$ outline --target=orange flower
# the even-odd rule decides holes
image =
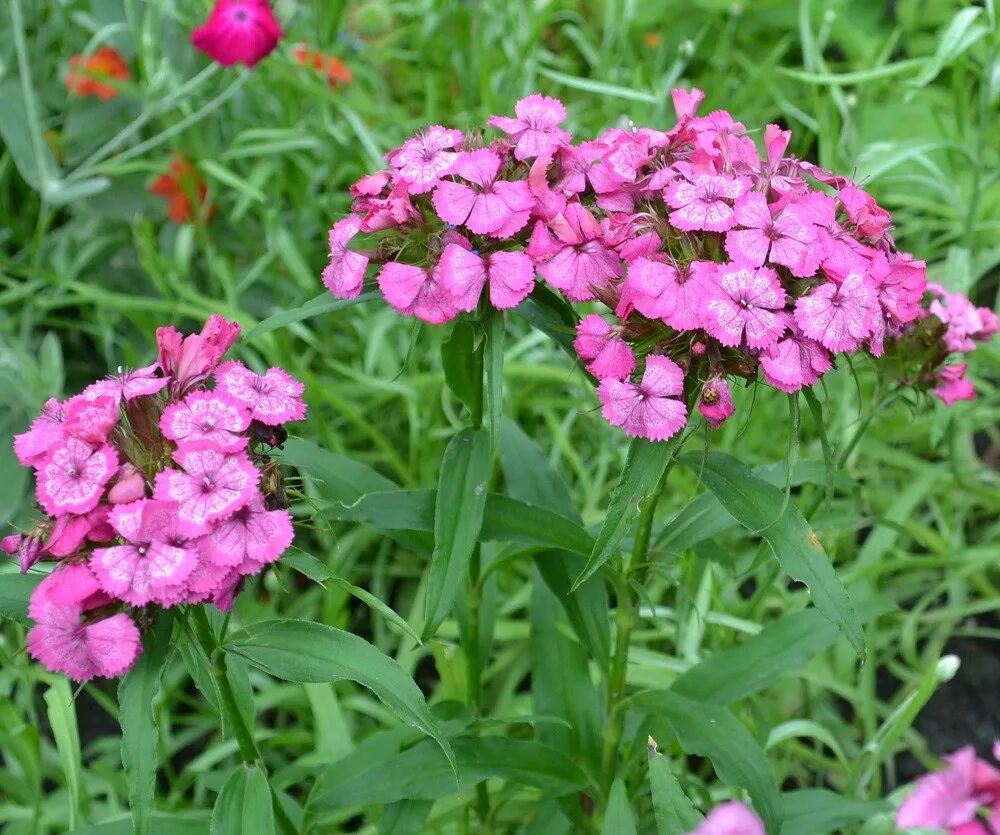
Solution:
[[[103,46],[89,56],[75,55],[70,58],[70,70],[67,74],[65,82],[70,93],[83,97],[96,97],[106,101],[115,97],[120,92],[116,86],[101,82],[102,78],[124,81],[130,78],[129,69],[121,54],[113,47]]]
[[[299,43],[292,47],[292,54],[297,63],[303,66],[310,67],[317,72],[325,75],[330,86],[334,87],[350,83],[353,77],[351,70],[338,58],[334,56],[327,56],[303,43]]]
[[[326,71],[328,82],[331,87],[336,87],[342,84],[349,84],[352,80],[352,72],[344,63],[334,56],[327,57],[327,67]]]
[[[660,32],[651,31],[644,34],[644,41],[645,45],[650,48],[656,48],[660,46],[662,42],[662,36]]]
[[[153,194],[168,199],[168,217],[175,223],[196,222],[202,220],[209,220],[215,215],[216,207],[207,201],[207,185],[193,164],[182,155],[177,155],[171,160],[168,172],[160,175],[151,184],[150,190]],[[197,210],[192,202],[193,197],[199,201]]]

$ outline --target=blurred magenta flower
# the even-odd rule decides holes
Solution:
[[[205,23],[192,32],[191,41],[195,47],[223,66],[232,66],[241,63],[251,68],[273,51],[284,34],[267,0],[218,0]]]
[[[735,800],[719,804],[690,835],[766,835],[765,829],[759,818],[745,805]]]
[[[985,761],[978,758],[973,746],[967,746],[944,758],[947,767],[918,779],[915,790],[907,796],[897,811],[896,824],[900,829],[925,828],[942,828],[952,835],[990,835],[1000,830],[1000,771]],[[993,757],[1000,760],[1000,740],[994,742]],[[978,814],[985,809],[985,820]]]

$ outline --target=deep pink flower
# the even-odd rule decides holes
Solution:
[[[679,366],[667,357],[659,355],[651,355],[646,358],[646,367],[639,384],[611,379],[602,380],[596,391],[602,404],[602,414],[608,422],[623,429],[628,436],[642,437],[655,441],[663,441],[674,435],[686,424],[687,410],[683,401],[677,398],[683,391],[683,372]]]
[[[172,377],[177,388],[182,392],[206,378],[215,368],[240,334],[240,326],[214,313],[209,317],[200,333],[184,336],[171,326],[157,328],[156,336],[159,352],[158,365],[164,372]]]
[[[133,502],[146,496],[146,482],[142,473],[131,463],[127,462],[120,467],[117,474],[115,483],[108,492],[107,496],[109,504],[125,504]]]
[[[490,303],[497,309],[512,308],[519,304],[530,294],[535,282],[535,272],[531,259],[522,251],[498,251],[482,256],[452,242],[446,246],[441,256],[439,267],[442,287],[451,294],[460,310],[471,311],[476,308],[483,288],[488,282]]]
[[[585,361],[587,369],[597,379],[624,379],[630,376],[635,368],[635,356],[630,345],[622,339],[620,329],[611,326],[599,314],[590,314],[579,322],[574,347],[581,359]]]
[[[66,410],[65,405],[51,397],[46,403],[41,414],[32,423],[27,431],[14,436],[14,452],[20,463],[26,467],[38,466],[53,448],[60,444],[65,436],[63,425],[66,419]]]
[[[83,395],[89,399],[93,399],[99,396],[112,396],[118,403],[123,399],[128,400],[157,393],[170,383],[170,376],[156,376],[160,366],[155,363],[141,368],[129,370],[120,368],[117,374],[109,376],[103,380],[93,383],[84,390]]]
[[[441,177],[449,172],[457,157],[457,153],[452,150],[461,146],[463,139],[461,131],[445,128],[439,125],[432,125],[425,130],[408,140],[397,150],[388,155],[388,161],[396,170],[397,178],[409,184],[409,193],[414,194],[426,193],[438,184]]]
[[[1000,773],[990,764],[978,759],[972,746],[968,746],[944,758],[947,766],[940,771],[925,775],[919,779],[913,792],[904,799],[897,812],[895,825],[904,830],[914,828],[945,828],[950,833],[961,833],[965,835],[980,831],[984,833],[990,831],[981,826],[976,818],[980,808],[1000,804]],[[978,824],[982,829],[975,829]]]
[[[971,381],[967,380],[964,376],[968,367],[967,363],[942,366],[938,372],[938,385],[934,388],[932,393],[944,402],[949,408],[956,402],[962,400],[973,400],[975,396],[975,390]]]
[[[279,426],[287,422],[305,419],[306,406],[302,399],[304,385],[280,368],[271,367],[262,375],[256,374],[238,361],[229,361],[218,368],[215,374],[217,391],[236,401],[231,406],[242,405],[249,413],[250,418],[270,426]],[[238,422],[233,415],[232,420]]]
[[[68,513],[81,514],[92,510],[97,504],[107,483],[115,473],[119,463],[118,456],[114,448],[106,444],[96,447],[77,438],[67,437],[36,468],[36,495],[43,509],[52,516],[60,516]]]
[[[369,262],[369,256],[347,249],[347,244],[360,231],[361,221],[356,215],[349,215],[334,224],[329,233],[330,260],[322,275],[323,283],[335,297],[344,299],[355,298],[361,293],[365,271]]]
[[[194,441],[207,441],[223,452],[235,452],[246,447],[249,438],[242,434],[250,425],[250,409],[248,405],[229,394],[224,384],[220,380],[220,389],[214,392],[195,391],[188,394],[181,402],[172,404],[165,409],[160,420],[160,426],[163,436],[179,444]],[[218,374],[234,363],[227,363],[219,369]]]
[[[565,106],[557,99],[538,94],[534,94],[518,101],[515,106],[516,118],[492,116],[487,123],[507,133],[514,144],[514,155],[517,160],[524,160],[553,153],[557,148],[570,141],[571,135],[558,127],[566,118]]]
[[[100,444],[106,441],[119,420],[119,401],[112,395],[99,395],[91,399],[82,394],[67,400],[63,428],[66,434],[92,444]]]
[[[571,301],[586,301],[594,298],[594,290],[608,286],[609,279],[618,278],[622,275],[621,258],[605,243],[601,228],[589,211],[580,204],[575,202],[568,205],[565,212],[547,226],[555,233],[555,240],[548,236],[545,227],[538,225],[539,237],[545,236],[549,239],[540,247],[529,246],[528,253],[534,257],[539,250],[548,250],[547,256],[536,261],[538,273],[555,288],[562,290]],[[532,245],[536,243],[533,233]]]
[[[831,369],[832,365],[829,352],[817,342],[802,335],[793,323],[789,332],[761,356],[761,365],[765,380],[773,387],[787,393],[794,393],[804,387],[813,385],[821,375]]]
[[[17,534],[13,534],[2,538],[0,541],[0,550],[11,556],[17,555],[21,548],[24,537]]]
[[[608,191],[621,185],[621,179],[615,175],[613,184],[608,182],[608,170],[603,168],[601,164],[608,145],[598,141],[587,141],[575,146],[563,145],[558,149],[559,177],[555,185],[556,189],[567,195],[579,194],[587,189],[588,182],[596,192]]]
[[[875,321],[882,316],[877,300],[876,292],[867,278],[858,273],[852,273],[841,283],[828,282],[812,290],[809,294],[798,299],[795,306],[795,320],[804,335],[819,342],[832,351],[854,351],[873,333]]]
[[[786,295],[775,272],[767,267],[753,268],[732,264],[719,266],[716,282],[703,306],[704,329],[726,346],[737,347],[745,340],[749,348],[767,348],[775,344],[787,328],[786,318],[780,314],[786,304]]]
[[[411,222],[421,223],[422,217],[410,200],[409,185],[406,181],[397,181],[386,197],[356,200],[353,206],[354,212],[363,213],[359,227],[360,232],[370,233],[403,226]]]
[[[453,165],[452,174],[472,184],[449,180],[442,181],[434,190],[432,200],[436,212],[443,221],[457,225],[463,224],[472,232],[500,238],[511,236],[527,224],[535,199],[525,181],[507,181],[497,180],[502,161],[497,153],[488,148],[460,153]]]
[[[431,270],[391,261],[383,267],[377,278],[379,287],[389,304],[403,315],[413,316],[431,324],[441,324],[457,317],[459,310],[454,299],[441,283],[441,270],[437,267]]]
[[[290,514],[284,510],[268,511],[261,497],[255,496],[251,502],[228,519],[216,525],[213,529],[200,543],[201,550],[214,563],[228,567],[245,569],[242,573],[256,573],[261,567],[277,560],[293,541],[294,533]]]
[[[46,553],[58,558],[66,557],[76,553],[87,539],[94,541],[107,541],[114,537],[114,532],[109,526],[107,520],[107,507],[100,506],[86,514],[60,516],[55,519],[48,537],[42,549]]]
[[[724,375],[715,375],[709,379],[702,389],[698,404],[699,411],[712,428],[717,429],[734,414],[735,410],[731,390]]]
[[[698,173],[687,179],[676,179],[664,189],[664,200],[675,210],[669,213],[669,221],[674,227],[686,231],[704,230],[721,232],[731,229],[735,223],[735,212],[731,203],[743,195],[749,189],[745,178],[704,173]]]
[[[891,216],[886,210],[879,206],[871,196],[862,190],[854,186],[845,186],[839,190],[838,197],[850,220],[857,228],[859,235],[875,241],[881,239],[892,222]]]
[[[766,831],[762,822],[749,808],[740,802],[730,801],[716,806],[713,810],[690,835],[766,835]]]
[[[224,66],[232,66],[241,63],[251,68],[274,50],[284,33],[267,0],[218,0],[205,23],[191,32],[191,42],[197,49]]]
[[[793,205],[800,218],[814,225],[817,238],[817,247],[821,257],[821,267],[835,281],[840,282],[853,272],[866,273],[869,268],[870,257],[874,254],[873,250],[856,240],[836,219],[836,203],[831,197],[820,192],[810,192],[796,199]]]
[[[737,227],[726,233],[725,246],[727,252],[733,260],[752,266],[761,266],[768,261],[786,266],[793,275],[803,278],[814,275],[819,266],[820,254],[815,227],[801,218],[793,206],[785,209],[773,218],[764,195],[759,192],[749,192],[738,199],[735,205],[735,219]]]
[[[880,263],[885,261],[885,268],[878,270],[878,298],[883,310],[891,317],[891,321],[896,324],[904,324],[915,320],[920,317],[922,310],[922,299],[927,287],[926,274],[926,263],[907,253],[897,253],[890,262],[883,253],[879,253],[876,260]]]

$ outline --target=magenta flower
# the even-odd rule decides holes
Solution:
[[[725,376],[718,374],[710,378],[702,389],[698,404],[698,410],[713,429],[717,429],[734,414],[735,410],[731,391]]]
[[[548,238],[540,248],[548,252],[537,265],[538,273],[554,287],[561,290],[573,301],[585,301],[594,298],[595,291],[607,286],[610,279],[618,279],[622,273],[621,258],[605,243],[603,232],[591,213],[579,203],[570,203],[564,214],[547,225],[555,233],[556,239],[552,240],[540,223],[536,228],[540,237]]]
[[[749,808],[740,802],[730,801],[717,806],[690,835],[766,835],[766,831],[762,822]]]
[[[274,50],[284,34],[267,0],[218,0],[204,24],[191,32],[191,42],[195,47],[223,66],[231,66],[241,63],[251,68]]]
[[[794,393],[804,387],[813,385],[822,374],[832,369],[829,351],[817,342],[802,335],[793,323],[789,333],[766,351],[761,357],[761,365],[765,380],[776,389],[788,393]]]
[[[925,775],[918,780],[914,791],[907,796],[897,811],[896,826],[903,830],[914,828],[942,828],[961,835],[985,835],[995,831],[1000,821],[1000,773],[988,763],[977,758],[973,746],[968,746],[944,758],[947,766],[940,771]],[[979,810],[984,807],[993,807],[989,817],[989,829],[978,820]],[[998,751],[995,742],[994,755]]]
[[[397,150],[387,155],[387,160],[396,170],[396,176],[408,185],[410,194],[425,193],[433,188],[440,182],[440,178],[450,171],[458,155],[453,149],[460,147],[463,140],[462,132],[437,125],[432,125],[416,136],[408,140]]]
[[[101,444],[105,442],[119,419],[119,402],[114,396],[102,395],[90,400],[85,393],[69,399],[66,404],[63,430],[66,435],[94,444]]]
[[[146,496],[146,482],[142,473],[131,463],[127,462],[119,468],[114,485],[109,490],[107,496],[109,504],[128,504]]]
[[[786,295],[775,272],[767,267],[753,268],[731,264],[720,266],[716,282],[703,306],[703,328],[725,346],[738,347],[744,340],[749,348],[769,348],[778,340],[787,328],[787,320],[782,314],[786,301]]]
[[[127,401],[137,397],[151,395],[160,391],[170,383],[170,376],[156,376],[160,365],[155,364],[132,370],[119,369],[118,373],[90,385],[83,391],[82,396],[91,399],[100,396],[109,396],[115,398],[116,404],[123,399]]]
[[[492,116],[487,123],[507,133],[514,145],[514,157],[520,161],[551,154],[571,139],[570,134],[558,127],[566,118],[565,106],[557,99],[537,94],[533,94],[517,102],[515,106],[516,118]]]
[[[602,407],[602,414],[608,422],[621,428],[628,436],[645,438],[655,441],[664,441],[675,434],[686,424],[687,412],[685,403],[677,397],[683,393],[683,370],[666,356],[651,355],[646,358],[646,367],[639,384],[612,379],[602,380],[597,391]]]
[[[490,301],[493,307],[499,309],[512,308],[519,304],[530,294],[535,282],[535,273],[531,259],[522,251],[499,251],[481,256],[456,243],[450,243],[444,249],[438,267],[443,288],[451,294],[458,309],[468,311],[475,310],[484,286],[488,283]]]
[[[574,347],[580,357],[586,364],[586,368],[596,379],[624,379],[630,376],[635,368],[635,356],[630,345],[623,340],[619,329],[611,326],[599,314],[590,314],[579,322]]]
[[[252,419],[270,426],[278,426],[284,423],[304,419],[307,408],[302,399],[304,385],[280,368],[271,367],[262,375],[256,374],[238,361],[229,361],[218,368],[215,374],[218,392],[231,398],[233,407],[245,407]]]
[[[820,252],[816,245],[817,237],[814,226],[802,220],[794,207],[786,208],[773,218],[763,193],[749,192],[738,199],[735,205],[735,222],[738,227],[726,233],[725,245],[726,251],[734,261],[757,267],[768,261],[786,266],[793,275],[804,278],[814,275],[819,266]]]
[[[83,514],[96,507],[105,486],[115,473],[119,463],[118,456],[114,448],[105,444],[96,447],[74,437],[66,437],[36,468],[36,493],[39,503],[48,514],[59,517],[68,513]]]
[[[692,175],[690,179],[676,179],[664,189],[664,199],[674,210],[669,213],[669,221],[674,227],[686,231],[700,230],[721,232],[731,229],[736,221],[734,208],[730,203],[743,195],[749,189],[746,179],[725,175],[700,173]]]
[[[511,236],[527,224],[535,199],[525,181],[507,181],[497,180],[502,161],[497,153],[488,148],[460,153],[453,166],[452,174],[472,184],[448,180],[443,181],[433,190],[432,201],[436,212],[443,221],[457,225],[463,224],[472,232],[499,238]]]
[[[247,404],[226,393],[224,389],[214,392],[197,391],[189,393],[181,402],[172,404],[165,409],[160,420],[160,427],[163,435],[179,444],[194,441],[205,441],[224,452],[236,452],[247,447],[248,439],[243,433],[250,425],[250,410]],[[221,381],[225,366],[216,373]]]
[[[596,141],[585,141],[576,146],[563,145],[558,149],[559,169],[559,177],[554,185],[556,189],[566,195],[574,195],[585,191],[589,183],[597,193],[613,190],[621,185],[621,179],[615,175],[613,183],[609,182],[609,170],[602,167],[603,156],[607,149],[606,144]]]
[[[890,261],[880,252],[876,260],[886,266],[878,271],[878,298],[883,310],[891,317],[890,321],[894,324],[904,324],[918,319],[922,312],[922,299],[927,287],[925,261],[915,259],[907,253],[898,253],[894,259]]]
[[[819,342],[832,352],[856,350],[864,340],[873,334],[875,319],[881,315],[875,290],[866,278],[860,274],[854,272],[841,283],[827,282],[797,300],[794,313],[795,320],[804,335]]]
[[[284,510],[268,510],[261,499],[255,497],[248,505],[217,526],[200,543],[201,551],[215,564],[235,568],[245,567],[247,574],[257,573],[263,566],[276,561],[292,542],[294,535],[290,513]]]
[[[330,260],[322,275],[323,283],[335,297],[345,299],[355,298],[361,293],[365,271],[369,262],[369,257],[347,248],[347,244],[359,232],[362,221],[357,215],[349,215],[333,225],[329,232]]]
[[[173,327],[157,328],[156,335],[159,351],[158,364],[162,371],[173,378],[175,386],[180,393],[205,379],[215,368],[240,334],[240,326],[214,313],[209,317],[200,333],[183,336]]]
[[[964,376],[968,367],[967,363],[954,364],[942,366],[938,371],[937,379],[939,384],[933,389],[932,393],[944,402],[946,406],[950,407],[956,402],[962,400],[973,400],[975,396],[975,390],[971,381],[967,380]]]
[[[884,209],[878,205],[870,195],[855,186],[844,186],[838,192],[838,197],[850,220],[857,228],[858,233],[863,237],[876,241],[880,240],[891,225],[892,221],[891,215]]]
[[[377,278],[379,287],[389,304],[403,315],[413,316],[431,324],[442,324],[458,316],[459,310],[454,299],[441,283],[442,276],[439,268],[428,270],[412,265],[390,262],[383,267]]]
[[[66,419],[66,407],[52,397],[46,402],[41,414],[31,424],[27,431],[14,436],[14,452],[22,466],[31,467],[39,465],[52,450],[61,443],[65,436],[63,425]]]

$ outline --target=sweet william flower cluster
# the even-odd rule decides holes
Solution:
[[[29,607],[28,653],[49,668],[80,681],[123,674],[142,651],[137,617],[150,608],[208,602],[228,610],[244,578],[278,559],[293,540],[292,520],[285,507],[282,477],[268,450],[284,442],[284,424],[304,418],[303,386],[279,367],[258,375],[238,361],[221,361],[239,334],[239,326],[213,315],[199,334],[184,336],[170,326],[157,330],[159,357],[155,364],[98,381],[65,402],[51,400],[26,432],[15,437],[14,451],[22,465],[35,469],[36,498],[44,516],[29,533],[4,538],[4,549],[18,557],[23,572],[41,559],[58,562],[33,593]]]
[[[951,354],[968,352],[999,329],[995,314],[926,281],[925,263],[895,248],[890,215],[853,181],[785,154],[791,133],[771,124],[764,129],[761,150],[744,126],[725,111],[696,115],[703,93],[674,90],[677,123],[669,129],[609,129],[594,140],[576,142],[562,126],[567,114],[559,100],[535,94],[516,103],[515,117],[491,117],[493,136],[432,126],[387,155],[388,168],[363,178],[352,187],[353,212],[330,229],[330,261],[322,278],[339,299],[359,296],[370,264],[378,267],[376,283],[387,301],[402,314],[440,325],[485,303],[501,311],[521,304],[542,280],[574,303],[598,302],[606,311],[582,317],[574,347],[597,384],[604,418],[630,435],[663,441],[682,429],[695,405],[709,425],[719,427],[734,411],[730,379],[758,380],[789,394],[812,385],[836,365],[838,355],[865,352],[879,358],[888,352],[904,360],[903,381],[934,393],[948,404],[974,395],[963,364],[946,364]]]

